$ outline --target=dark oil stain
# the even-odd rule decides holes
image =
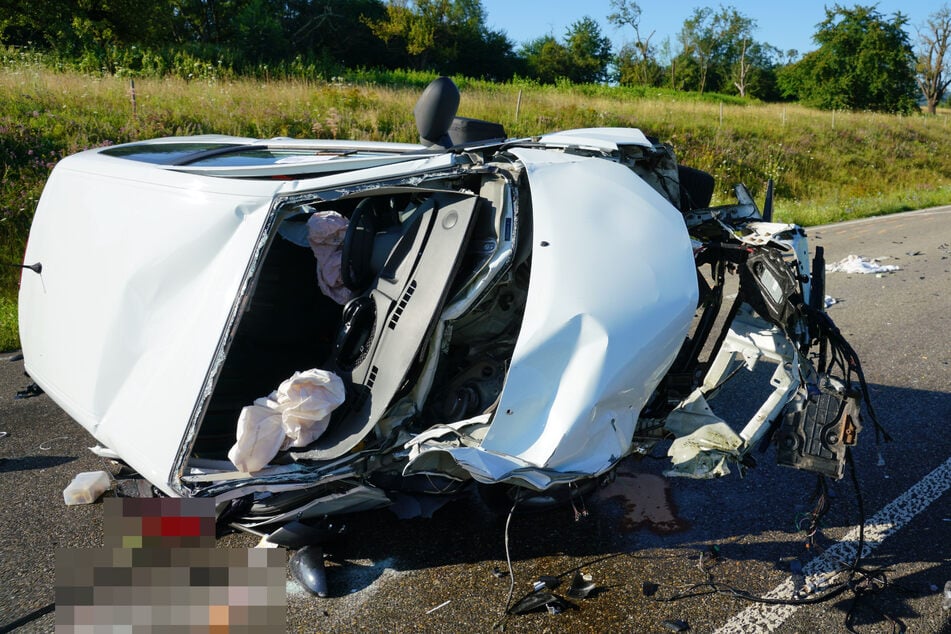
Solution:
[[[614,500],[620,503],[624,513],[620,522],[620,528],[625,531],[633,531],[644,527],[659,535],[666,535],[684,531],[690,527],[688,522],[678,517],[676,506],[672,498],[669,486],[665,478],[652,474],[619,471],[614,482],[601,489],[599,497],[605,500]]]

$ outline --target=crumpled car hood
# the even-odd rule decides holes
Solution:
[[[410,463],[404,473],[425,472],[449,458],[480,482],[507,482],[543,489],[554,483],[604,472],[629,451],[639,412],[671,364],[689,328],[697,301],[696,271],[690,241],[680,212],[624,166],[604,160],[530,149],[512,150],[526,166],[532,195],[533,247],[530,285],[524,318],[504,389],[491,426],[479,447],[435,448]]]

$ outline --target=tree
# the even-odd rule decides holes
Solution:
[[[915,57],[904,27],[908,19],[899,12],[888,21],[873,7],[857,6],[846,8],[837,5],[831,9],[826,8],[826,19],[820,23],[813,39],[820,48],[805,55],[799,62],[784,69],[780,76],[781,87],[787,96],[798,97],[804,104],[826,109],[866,110],[896,113],[908,113],[917,110],[916,95],[918,91],[914,75]]]
[[[530,77],[542,83],[554,83],[560,80],[567,80],[574,83],[596,83],[605,81],[607,77],[607,68],[612,58],[610,40],[602,35],[599,25],[591,18],[586,16],[573,24],[567,29],[563,43],[558,41],[551,35],[541,37],[524,44],[520,52]]]
[[[682,78],[681,65],[682,55],[676,52],[670,36],[664,38],[661,43],[659,49],[659,61],[666,76],[665,80],[668,84],[668,87],[675,90],[684,90],[684,82]]]
[[[654,51],[650,43],[655,31],[651,32],[646,38],[642,37],[640,30],[641,9],[637,3],[632,0],[611,0],[611,6],[615,11],[607,16],[608,21],[619,27],[629,26],[634,30],[635,38],[633,43],[625,44],[618,53],[616,64],[618,68],[619,82],[625,85],[637,84],[646,85],[656,85],[660,80],[661,69],[655,58]]]
[[[575,83],[600,83],[607,80],[607,68],[612,58],[611,45],[610,39],[603,35],[597,22],[590,17],[586,16],[572,24],[566,33],[565,44],[570,60],[570,65],[568,69],[568,78]]]
[[[754,97],[765,100],[774,101],[780,99],[780,94],[776,86],[776,76],[778,64],[776,60],[782,57],[782,52],[771,45],[750,40],[743,40],[739,56],[733,63],[730,69],[729,80],[739,96],[744,97]]]
[[[368,26],[375,35],[387,43],[393,43],[408,54],[410,63],[417,69],[430,69],[447,74],[459,73],[505,79],[496,73],[496,68],[511,68],[514,56],[512,44],[503,33],[491,31],[485,25],[485,11],[479,0],[391,0],[386,6],[386,15],[379,19],[367,19]]]
[[[290,0],[285,2],[284,29],[291,50],[298,54],[310,55],[340,66],[363,67],[388,67],[393,68],[406,64],[405,51],[387,53],[387,48],[383,41],[374,35],[366,22],[384,19],[386,11],[382,0]]]
[[[708,7],[695,8],[693,14],[684,23],[680,35],[681,43],[684,56],[689,57],[695,61],[698,75],[697,82],[697,90],[702,94],[707,84],[707,77],[716,42],[716,37],[713,31],[712,18],[713,10]]]
[[[721,7],[717,12],[708,7],[695,9],[693,14],[684,22],[680,35],[684,55],[693,59],[695,64],[697,88],[701,93],[710,88],[724,92],[731,92],[737,82],[743,87],[741,92],[745,94],[747,77],[753,68],[748,53],[754,42],[752,37],[755,21],[738,12],[734,7]]]
[[[938,104],[941,102],[951,82],[951,74],[948,70],[951,45],[951,8],[944,4],[940,9],[930,15],[925,25],[918,30],[919,46],[916,70],[916,81],[925,99],[928,113],[934,115]]]
[[[567,48],[556,40],[552,35],[547,35],[524,44],[520,52],[525,61],[529,76],[544,84],[554,84],[560,79],[568,79],[571,59]]]

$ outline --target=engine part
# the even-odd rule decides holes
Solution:
[[[855,444],[860,428],[860,393],[835,378],[825,376],[820,378],[818,388],[808,393],[801,391],[786,406],[777,438],[778,447],[777,458],[778,464],[842,479],[847,447]]]

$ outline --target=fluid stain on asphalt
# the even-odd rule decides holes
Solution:
[[[620,528],[628,532],[644,527],[659,535],[666,535],[686,530],[690,527],[687,522],[677,516],[677,510],[672,498],[669,486],[665,478],[653,474],[630,472],[618,472],[615,481],[600,490],[600,497],[605,500],[615,500],[619,502],[624,512],[620,522]]]

